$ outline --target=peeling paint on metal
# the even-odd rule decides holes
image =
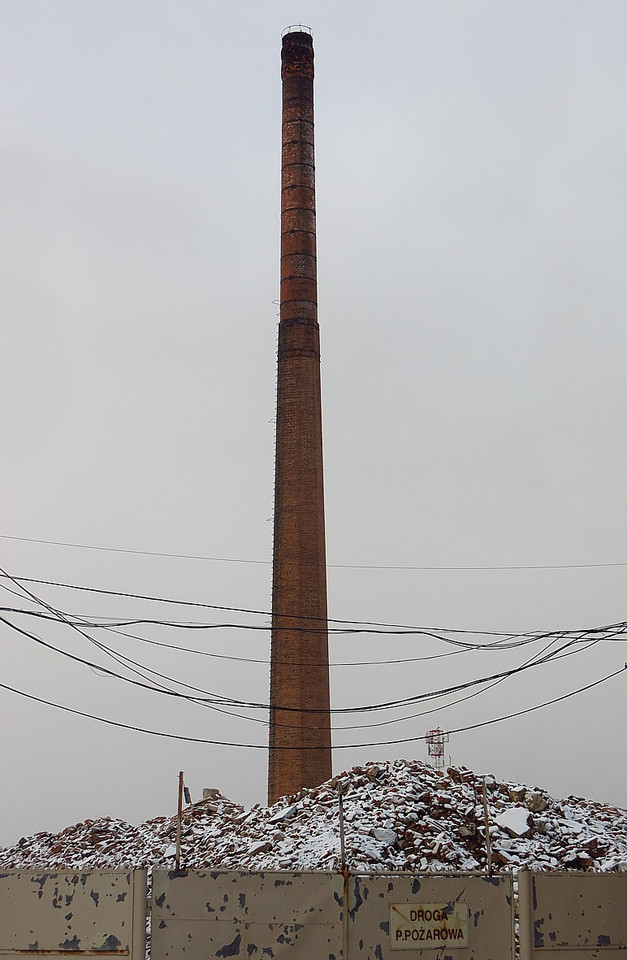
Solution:
[[[80,939],[75,935],[71,940],[67,939],[63,942],[59,943],[59,949],[65,952],[78,952],[80,949]]]
[[[120,950],[123,946],[119,938],[112,934],[106,937],[102,945],[95,949],[99,952],[111,952]]]
[[[363,902],[360,890],[360,882],[359,878],[355,878],[354,889],[354,905],[352,909],[348,906],[349,919],[354,920],[357,913]]]
[[[408,956],[429,957],[428,950],[435,951],[430,955],[440,960],[444,943],[439,943],[437,937],[425,938],[425,944],[418,945],[412,941],[392,942],[392,925],[390,921],[390,908],[393,903],[405,903],[417,908],[436,903],[443,918],[453,916],[463,903],[462,915],[472,930],[469,945],[470,957],[480,957],[484,960],[512,960],[514,941],[511,876],[504,877],[498,886],[486,882],[481,875],[447,876],[384,875],[371,874],[362,878],[362,890],[365,883],[370,893],[368,907],[359,911],[349,926],[349,947],[370,959],[375,956],[376,944],[380,947],[384,960],[391,960],[400,948],[408,951]],[[382,923],[389,923],[387,938],[381,940]],[[447,944],[449,951],[453,944]],[[505,899],[509,894],[510,902]]]
[[[143,960],[145,936],[146,871],[136,871],[141,877],[135,912],[132,898],[127,896],[129,884],[133,882],[134,871],[57,872],[36,874],[18,870],[5,873],[0,882],[0,907],[4,916],[11,915],[11,923],[0,922],[0,955],[11,958],[39,954],[58,955],[63,954],[82,955],[100,953],[122,953],[132,958],[133,939]],[[122,883],[125,888],[120,895]]]
[[[536,948],[540,948],[544,947],[544,935],[541,929],[544,922],[541,918],[534,921],[533,931],[534,929],[534,945]]]
[[[156,870],[154,875],[153,934],[152,948],[153,960],[165,960],[185,951],[190,960],[208,960],[233,944],[237,935],[242,936],[238,954],[256,958],[289,955],[326,957],[330,953],[342,958],[342,897],[337,895],[342,888],[343,878],[335,874],[302,873],[277,876],[276,872],[260,875],[247,872],[215,872],[215,880],[194,870],[187,878],[171,880],[165,871]],[[159,930],[159,919],[169,920],[167,930]],[[194,932],[193,943],[187,939],[190,929]],[[157,902],[164,893],[165,900],[160,907]],[[177,911],[181,919],[172,919]],[[285,881],[277,887],[276,879]],[[329,926],[329,916],[335,921]]]
[[[627,873],[594,874],[589,872],[565,873],[530,873],[528,882],[522,883],[520,889],[520,913],[530,918],[526,924],[521,924],[521,954],[527,960],[533,960],[534,951],[567,950],[570,955],[579,957],[583,960],[596,960],[603,950],[627,950],[627,914],[624,905],[627,900]]]
[[[230,957],[239,955],[241,944],[241,934],[237,934],[234,940],[229,944],[224,945],[221,949],[216,952],[216,957],[220,958],[223,957]]]

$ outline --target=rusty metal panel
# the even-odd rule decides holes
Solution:
[[[145,949],[146,871],[119,871],[69,872],[21,870],[0,872],[0,956],[19,957],[51,953],[57,956],[72,956],[113,954],[143,960]]]
[[[538,873],[525,871],[519,875],[520,944],[522,960],[531,960],[535,957],[544,960],[550,951],[559,951],[559,960],[591,960],[618,950],[627,950],[627,873],[605,874],[579,873]]]
[[[444,876],[388,875],[373,874],[350,877],[348,894],[348,935],[350,960],[445,960],[450,957],[465,960],[514,960],[514,929],[513,886],[511,874],[489,877],[477,875]]]
[[[236,956],[258,960],[282,960],[287,957],[339,960],[343,957],[343,877],[337,874],[272,872],[251,873],[196,870],[169,871],[155,870],[153,876],[152,922],[151,927],[152,960],[170,960],[184,956],[186,960],[206,960]]]

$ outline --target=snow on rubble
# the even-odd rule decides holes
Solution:
[[[340,865],[339,788],[343,796],[347,866],[354,871],[407,871],[428,872],[485,870],[487,864],[483,800],[484,778],[461,766],[438,771],[423,762],[399,760],[358,766],[313,789],[306,789],[267,808],[257,805],[248,811],[218,794],[185,808],[182,823],[182,866],[246,870],[337,869]],[[601,803],[574,797],[556,801],[545,790],[499,781],[491,776],[485,778],[493,869],[514,871],[527,865],[542,870],[570,869],[604,871],[627,870],[627,812]],[[56,833],[37,833],[0,852],[0,866],[7,868],[34,867],[84,869],[174,866],[177,817],[159,817],[136,827],[114,818],[87,820]]]

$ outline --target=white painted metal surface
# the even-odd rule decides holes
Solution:
[[[275,960],[292,957],[320,960],[395,960],[403,949],[403,960],[458,957],[462,960],[513,960],[514,940],[512,876],[488,877],[478,875],[426,877],[402,875],[351,875],[346,882],[341,874],[307,873],[248,873],[209,871],[156,871],[153,879],[152,960],[170,960],[183,956],[188,960],[234,957]],[[345,888],[348,892],[348,913],[344,912]]]
[[[31,871],[21,870],[0,872],[0,956],[14,958],[32,955],[52,954],[56,956],[114,955],[128,957],[132,960],[143,960],[145,951],[146,871],[103,871],[87,872]]]
[[[415,902],[408,903],[390,903],[390,945],[391,949],[413,950],[418,946],[422,949],[433,949],[438,950],[448,945],[456,948],[468,946],[468,904],[464,901],[431,903]]]
[[[512,877],[508,874],[491,877],[483,875],[437,875],[424,876],[391,874],[383,876],[374,874],[350,877],[348,905],[349,929],[349,960],[431,960],[453,958],[461,960],[511,960],[514,956],[514,918]],[[393,915],[400,904],[404,916],[396,920]]]
[[[620,951],[627,951],[627,873],[597,874],[577,872],[567,873],[539,873],[525,871],[519,875],[520,948],[521,960],[549,960],[552,953],[555,960],[609,960]]]
[[[339,874],[270,872],[172,871],[156,870],[153,877],[152,923],[151,928],[152,960],[206,960],[236,957],[257,960],[282,960],[287,957],[317,960],[343,960],[343,878]]]

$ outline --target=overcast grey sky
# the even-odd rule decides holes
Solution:
[[[560,631],[626,620],[627,508],[625,267],[627,137],[624,120],[627,8],[622,0],[534,2],[193,2],[189,0],[1,0],[1,306],[3,335],[0,567],[14,576],[261,611],[269,610],[279,232],[280,34],[288,23],[310,23],[315,41],[319,263],[330,617],[484,631]],[[208,785],[247,805],[265,798],[266,750],[181,743],[105,726],[0,691],[4,730],[0,844],[88,817],[113,814],[134,821],[175,810],[177,770],[184,769],[194,796]],[[624,675],[582,695],[521,718],[451,736],[451,759],[480,771],[627,806],[627,777],[619,746],[626,719]],[[42,698],[129,724],[186,736],[265,745],[264,712],[252,722],[136,688],[71,661],[4,625],[2,682]],[[627,651],[623,642],[603,642],[509,679],[463,703],[403,722],[336,733],[338,745],[422,736],[430,725],[456,729],[558,697],[622,667]],[[518,666],[543,645],[503,652],[480,651],[410,663],[332,668],[333,706],[343,707],[408,697]],[[156,671],[227,697],[263,702],[268,696],[268,665],[174,652],[101,630],[95,638]],[[68,615],[268,624],[265,619],[29,584],[36,596]],[[268,634],[228,629],[194,632],[147,626],[129,632],[227,657],[267,659]],[[433,639],[333,636],[330,657],[337,662],[431,657],[455,649]],[[136,677],[68,627],[12,613],[10,622],[73,654]],[[418,743],[336,750],[335,770],[369,759],[427,755]],[[143,550],[138,554],[70,548],[10,538]],[[374,723],[400,714],[339,716],[337,726]],[[2,589],[3,606],[38,608]],[[150,556],[151,552],[251,562],[229,562]]]

